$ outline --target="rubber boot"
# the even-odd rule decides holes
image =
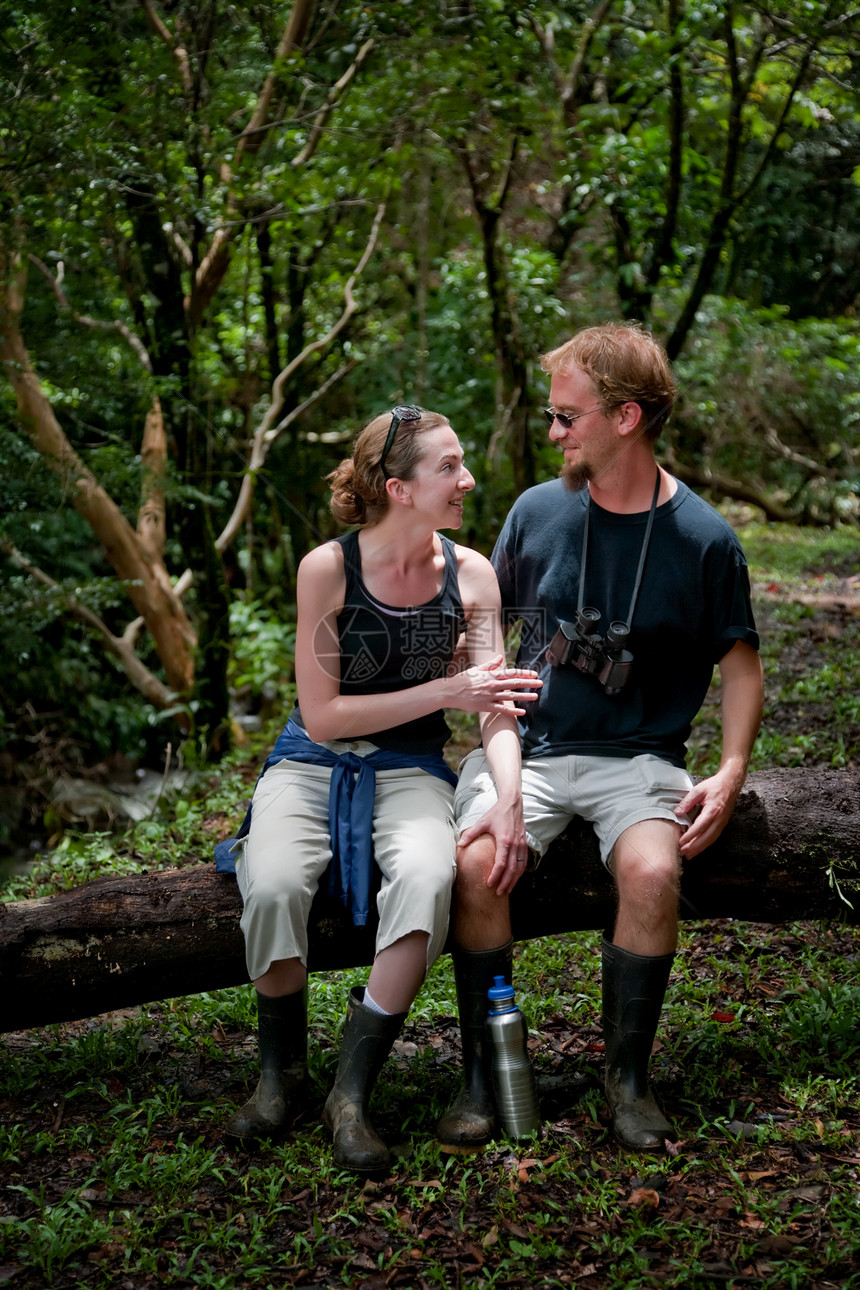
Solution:
[[[406,1017],[407,1013],[383,1015],[363,1004],[364,987],[351,990],[345,1028],[342,1036],[338,1071],[334,1086],[325,1104],[323,1122],[332,1133],[334,1142],[333,1157],[335,1164],[359,1174],[378,1174],[390,1166],[389,1151],[373,1129],[368,1112],[370,1099],[376,1080]]]
[[[257,992],[258,1030],[261,1075],[253,1096],[228,1120],[224,1131],[229,1136],[252,1141],[277,1135],[288,1125],[294,1114],[295,1100],[307,1077],[307,986],[302,991],[279,997],[270,997]]]
[[[621,1145],[634,1150],[664,1151],[666,1140],[675,1141],[677,1136],[660,1109],[648,1082],[647,1069],[672,966],[674,955],[642,956],[620,949],[604,937],[602,948],[602,989],[605,1050],[605,1091],[611,1112],[613,1133]]]
[[[496,1110],[492,1087],[491,1052],[487,1039],[485,1026],[488,1009],[487,993],[496,975],[502,975],[507,982],[512,980],[513,944],[511,940],[503,946],[484,951],[469,951],[456,946],[452,950],[461,1036],[464,1086],[450,1108],[437,1122],[436,1135],[441,1148],[450,1153],[476,1151],[491,1141],[496,1131]]]

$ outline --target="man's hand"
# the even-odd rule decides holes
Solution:
[[[756,651],[747,643],[739,641],[720,660],[723,753],[720,768],[715,775],[697,784],[678,805],[677,812],[683,814],[696,807],[702,808],[681,838],[680,849],[683,857],[692,858],[716,841],[728,822],[744,783],[751,753],[761,719],[764,698],[761,661]]]
[[[495,844],[495,857],[492,869],[487,879],[487,886],[497,892],[499,896],[509,894],[525,871],[528,855],[521,797],[516,802],[510,803],[497,802],[471,827],[462,832],[458,846],[465,847],[483,835],[491,835]]]
[[[715,775],[696,784],[675,809],[679,817],[698,808],[698,813],[681,837],[680,848],[682,856],[689,859],[697,855],[717,840],[730,818],[745,779],[745,773],[733,765],[722,767]]]

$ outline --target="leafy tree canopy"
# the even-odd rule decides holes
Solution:
[[[323,480],[365,420],[393,402],[413,399],[449,413],[479,481],[465,538],[487,550],[516,491],[556,470],[537,413],[545,393],[536,357],[580,324],[622,316],[653,326],[676,362],[685,393],[664,446],[676,471],[710,493],[800,522],[857,522],[860,394],[856,318],[859,289],[857,15],[833,3],[631,0],[360,4],[307,0],[260,5],[180,0],[82,0],[69,9],[38,0],[6,6],[0,29],[0,172],[2,176],[0,457],[9,480],[0,597],[17,624],[2,694],[8,742],[19,750],[25,712],[76,711],[81,739],[92,738],[93,716],[72,694],[138,703],[139,721],[97,738],[138,749],[168,710],[214,754],[226,746],[231,598],[291,618],[294,569],[307,548],[333,532]]]

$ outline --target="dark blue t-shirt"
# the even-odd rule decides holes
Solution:
[[[630,683],[617,695],[606,695],[594,678],[570,667],[549,666],[545,651],[561,621],[576,618],[587,491],[572,494],[559,479],[527,490],[513,506],[491,557],[499,580],[506,623],[522,618],[522,637],[517,662],[538,669],[544,684],[539,697],[520,721],[524,757],[570,754],[630,757],[650,752],[683,767],[691,724],[705,697],[717,662],[739,640],[758,648],[746,562],[736,535],[721,515],[678,480],[675,496],[657,508],[628,645],[634,659]],[[626,515],[605,511],[592,501],[584,603],[601,611],[601,633],[613,621],[627,616],[649,512]]]

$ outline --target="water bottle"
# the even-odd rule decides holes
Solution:
[[[497,975],[488,993],[489,1009],[486,1025],[491,1046],[493,1083],[501,1125],[507,1134],[515,1138],[528,1136],[539,1127],[540,1123],[534,1075],[526,1049],[527,1023],[516,1003],[513,986],[504,982],[504,976]]]

